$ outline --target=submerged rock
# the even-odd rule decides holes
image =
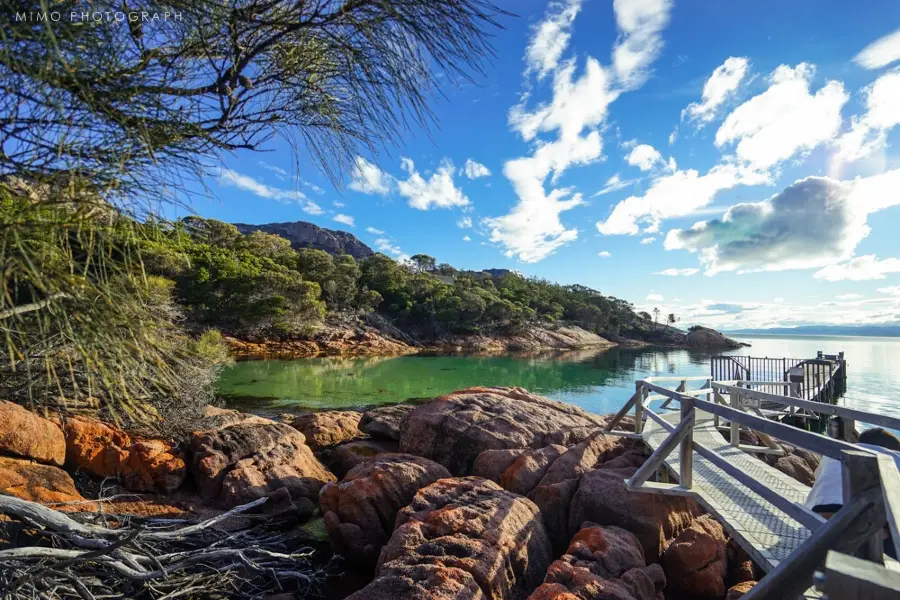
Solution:
[[[401,451],[426,457],[442,464],[455,475],[469,475],[477,458],[483,451],[523,448],[539,449],[552,444],[568,445],[579,442],[602,425],[602,418],[590,414],[579,408],[532,394],[521,388],[470,388],[441,397],[413,409],[406,418],[400,441]]]
[[[551,548],[537,508],[531,501],[503,489],[494,483],[479,477],[441,479],[419,491],[408,506],[398,513],[396,529],[381,554],[376,579],[364,589],[351,596],[351,600],[375,600],[390,596],[390,600],[486,598],[493,600],[511,600],[525,597],[539,584],[551,560]]]
[[[319,501],[325,524],[332,546],[337,553],[352,560],[360,560],[374,564],[382,547],[391,536],[398,511],[409,504],[420,489],[442,478],[451,477],[444,467],[427,459],[403,454],[383,454],[360,464],[350,470],[340,483],[328,483],[321,490]]]
[[[12,402],[0,400],[0,452],[49,464],[60,466],[64,464],[66,452],[66,443],[63,433],[56,424]]]
[[[191,456],[190,467],[201,496],[208,501],[216,501],[229,508],[265,496],[285,487],[295,501],[304,498],[317,502],[320,488],[329,481],[335,481],[335,477],[317,460],[305,442],[304,435],[288,425],[272,423],[268,424],[238,424],[211,431],[193,432],[190,443]]]

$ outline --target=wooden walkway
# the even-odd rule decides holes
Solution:
[[[796,550],[811,535],[811,531],[710,461],[696,454],[693,460],[693,476],[692,495],[723,524],[726,529],[748,552],[756,563],[768,571]],[[716,429],[713,415],[698,411],[693,430],[693,444],[702,446],[724,458],[730,465],[748,475],[760,485],[775,491],[784,498],[801,505],[805,502],[810,488],[729,443]],[[657,449],[679,422],[681,414],[671,413],[660,417],[668,424],[668,428],[648,418],[642,438],[653,451]],[[677,478],[681,466],[679,453],[672,453],[665,459],[668,470]]]

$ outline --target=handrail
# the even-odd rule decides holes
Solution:
[[[883,551],[874,536],[887,523],[895,543],[900,543],[900,475],[892,457],[874,453],[849,443],[787,425],[745,412],[738,407],[737,399],[741,397],[755,398],[866,422],[900,428],[900,419],[755,390],[701,377],[691,379],[707,381],[709,385],[701,390],[687,390],[682,376],[638,380],[634,395],[610,425],[610,429],[633,405],[635,410],[635,431],[641,431],[644,413],[669,433],[644,464],[626,483],[628,489],[659,493],[692,494],[692,456],[694,451],[812,532],[811,536],[789,556],[783,560],[744,597],[748,600],[760,600],[773,597],[795,597],[808,588],[814,572],[830,551],[856,553],[879,563]],[[764,435],[771,435],[796,446],[806,448],[840,461],[843,466],[844,506],[828,521],[768,488],[726,460],[715,451],[692,439],[697,409],[732,422],[732,444],[736,435],[735,426],[744,425]],[[665,463],[665,459],[680,444],[680,485],[646,482]],[[681,418],[677,426],[673,426],[645,405],[645,400],[662,397],[681,402]],[[661,380],[682,381],[677,390],[670,390],[654,383]],[[732,405],[721,405],[721,393],[727,393]],[[759,385],[785,385],[785,382],[747,382]],[[714,393],[712,401],[698,398]]]

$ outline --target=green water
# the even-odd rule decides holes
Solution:
[[[246,410],[270,412],[333,408],[354,408],[433,397],[470,386],[520,386],[555,399],[575,404],[595,413],[614,412],[634,393],[634,380],[653,375],[708,375],[710,354],[685,350],[627,350],[614,348],[606,351],[574,352],[536,357],[514,356],[422,356],[242,361],[229,368],[220,378],[219,389],[229,406]],[[756,336],[741,339],[754,345],[729,353],[771,357],[812,358],[819,349],[831,354],[843,350],[849,362],[849,391],[842,402],[855,407],[900,416],[900,339],[882,338]]]

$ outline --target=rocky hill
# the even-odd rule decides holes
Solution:
[[[240,223],[233,223],[242,234],[247,234],[257,230],[283,237],[289,240],[293,249],[309,248],[320,249],[331,254],[347,253],[357,259],[365,258],[374,254],[374,251],[351,233],[323,228],[308,222],[299,221],[295,222],[271,223],[257,225]]]

